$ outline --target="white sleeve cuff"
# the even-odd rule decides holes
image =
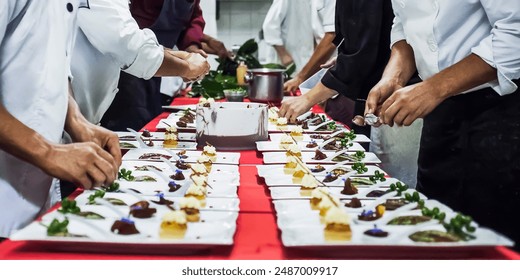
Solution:
[[[493,68],[497,69],[497,75],[498,79],[494,81],[489,83],[489,84],[499,95],[503,96],[515,92],[519,87],[513,82],[511,78],[506,75],[507,71],[500,66],[495,63],[493,51],[492,40],[492,36],[490,36],[485,39],[477,46],[471,49],[472,53],[478,56],[482,59]]]
[[[155,75],[162,64],[164,59],[164,48],[156,42],[155,36],[151,30],[147,29],[143,29],[143,32],[148,36],[146,43],[142,44],[137,52],[135,59],[131,64],[127,66],[122,68],[123,71],[137,77],[140,77],[147,80],[151,78]]]
[[[331,25],[323,25],[324,31],[325,33],[334,32],[335,32],[335,25],[333,24]]]

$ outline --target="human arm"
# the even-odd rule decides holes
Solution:
[[[290,64],[293,60],[289,52],[285,49],[284,44],[282,33],[282,25],[287,13],[289,7],[288,0],[274,0],[269,9],[264,20],[262,27],[265,42],[270,45],[274,47],[281,61],[282,65],[286,66]]]
[[[305,65],[299,73],[295,75],[295,77],[288,81],[284,85],[284,91],[291,92],[296,91],[301,83],[302,83],[318,71],[320,70],[320,65],[326,63],[334,51],[336,47],[332,42],[335,37],[335,33],[331,32],[326,32],[323,38],[317,46],[310,59]]]
[[[223,42],[206,34],[204,34],[202,41],[202,48],[206,53],[211,54],[217,55],[220,59],[230,58],[231,59],[232,58],[232,54],[225,46]]]
[[[405,86],[415,72],[416,70],[415,60],[413,50],[409,44],[404,40],[401,40],[393,44],[390,58],[386,66],[380,81],[371,89],[368,95],[365,106],[365,114],[372,113],[378,115],[382,105],[390,95],[397,90]]]
[[[283,101],[278,114],[281,117],[285,117],[295,123],[297,117],[308,111],[311,107],[334,96],[337,92],[327,87],[320,82],[317,85],[304,95],[287,99]]]
[[[79,184],[88,189],[111,183],[117,178],[117,163],[111,154],[102,149],[97,143],[90,142],[67,144],[59,144],[51,142],[41,135],[25,125],[13,116],[9,112],[4,106],[0,104],[0,132],[3,136],[0,139],[0,149],[5,151],[22,160],[30,163],[41,169],[50,176]]]
[[[200,5],[200,0],[195,0],[193,13],[190,22],[186,28],[181,34],[177,43],[177,46],[180,50],[184,50],[190,52],[195,52],[200,54],[205,57],[208,55],[203,51],[202,44],[204,34],[203,33],[205,23]]]
[[[210,66],[206,59],[201,55],[197,53],[190,53],[182,51],[174,51],[170,49],[164,49],[164,59],[163,63],[156,74],[156,76],[178,76],[182,77],[186,81],[195,81],[199,79],[208,73]]]
[[[443,101],[449,97],[497,79],[497,70],[491,66],[475,54],[470,55],[454,65],[449,67],[428,79],[420,83],[402,88],[397,90],[383,103],[381,108],[380,119],[382,123],[391,126],[395,124],[399,126],[410,126],[417,118],[422,118],[427,115]]]

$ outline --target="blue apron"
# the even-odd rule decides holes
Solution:
[[[139,130],[154,118],[162,112],[162,94],[160,93],[161,81],[161,77],[155,77],[149,80],[141,79],[121,71],[118,87],[119,91],[111,105],[101,120],[101,125],[113,131],[124,131],[128,128]],[[164,46],[170,48],[174,47],[190,22],[193,14],[194,4],[194,0],[165,0],[159,16],[156,20],[153,25],[149,27],[156,35],[159,43]]]

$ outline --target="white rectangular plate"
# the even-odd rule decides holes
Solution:
[[[196,133],[180,132],[178,134],[178,140],[181,141],[188,141],[192,142],[196,141]],[[120,132],[116,132],[121,141],[135,141],[135,137],[133,133],[121,131]],[[149,138],[153,141],[164,141],[165,136],[165,132],[150,132],[151,136],[153,136]],[[143,137],[143,140],[148,140],[148,138]],[[140,135],[142,135],[141,132]]]
[[[265,164],[277,164],[286,163],[287,159],[286,152],[263,152],[263,160]],[[337,163],[328,158],[321,160],[317,160],[313,159],[316,153],[312,152],[302,152],[302,162],[307,163],[334,164]],[[361,162],[368,164],[377,164],[382,162],[379,159],[374,153],[370,152],[365,152],[365,158]],[[333,152],[325,152],[323,153],[329,157],[335,154]],[[354,154],[354,152],[347,152],[347,154]]]
[[[239,198],[215,198],[207,197],[205,206],[201,209],[207,210],[222,211],[239,211]],[[131,205],[143,199],[143,198],[149,201],[158,201],[160,198],[153,196],[138,196],[130,194],[122,193],[106,193],[104,198],[115,198],[121,200],[128,205]],[[88,205],[88,198],[93,192],[84,192],[75,199],[77,202],[78,206],[84,205]],[[182,197],[167,197],[167,199],[174,202],[174,208],[179,202]],[[160,206],[152,202],[151,205],[155,205]]]
[[[131,149],[142,148],[146,149],[151,148],[164,149],[162,141],[145,141],[146,147],[140,147],[140,146],[139,142],[135,141],[120,140],[120,146],[122,150]],[[172,148],[168,146],[168,149],[177,150],[197,150],[197,143],[195,142],[185,142],[179,141],[176,147]],[[127,143],[131,145],[133,145],[133,147],[125,147],[124,148],[123,143]]]
[[[123,156],[123,160],[148,160],[146,159],[139,158],[144,155],[149,153],[160,154],[170,158],[171,161],[175,161],[179,158],[175,155],[178,151],[173,151],[170,153],[163,149],[134,149],[129,151]],[[217,151],[217,160],[213,163],[220,164],[233,164],[238,165],[240,157],[240,153],[224,152]],[[186,151],[187,158],[182,160],[191,163],[196,162],[203,152],[200,151]],[[156,161],[159,159],[148,159],[149,160]]]
[[[196,124],[194,123],[189,123],[185,124],[188,126],[184,127],[178,127],[176,123],[177,123],[178,119],[171,119],[167,118],[165,119],[161,119],[156,126],[156,129],[164,131],[165,130],[169,127],[175,127],[179,130],[177,131],[192,131],[196,129]]]
[[[262,152],[267,151],[286,151],[286,149],[280,146],[279,141],[258,141],[256,142],[257,150]],[[347,150],[352,152],[361,151],[365,151],[365,149],[358,143],[354,142],[352,146]],[[306,145],[310,142],[298,142],[298,145],[302,151],[314,151],[318,148],[317,147],[313,148],[307,148]]]
[[[297,142],[303,142],[308,143],[312,141],[317,141],[315,142],[319,143],[323,142],[323,139],[312,139],[310,136],[314,134],[304,134],[302,140]],[[356,134],[356,138],[352,141],[361,143],[366,142],[371,142],[371,141],[367,136],[360,134]],[[283,134],[281,133],[270,133],[269,136],[271,141],[279,143]],[[319,135],[323,136],[327,136],[324,134],[319,134]]]
[[[274,164],[272,165],[258,165],[257,167],[258,175],[261,177],[265,177],[280,176],[284,175],[290,177],[293,175],[284,173],[284,165],[280,164]],[[362,174],[354,174],[358,177],[363,177],[372,176],[375,174],[375,170],[386,175],[386,174],[382,169],[377,166],[373,165],[366,165],[368,171]],[[325,169],[325,171],[313,173],[316,176],[325,176],[328,170],[335,165],[329,164],[327,165],[322,165]],[[348,172],[352,171],[351,165],[344,165],[336,168],[344,168]],[[308,165],[309,169],[315,168],[315,165]]]

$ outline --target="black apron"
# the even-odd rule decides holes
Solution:
[[[439,200],[455,210],[471,216],[482,226],[491,228],[511,238],[516,241],[516,249],[520,248],[520,221],[517,210],[520,205],[520,91],[501,97],[490,88],[456,96],[446,100],[424,119],[418,165],[418,182],[417,189],[431,199]]]
[[[102,126],[114,131],[124,131],[128,128],[139,130],[162,112],[162,94],[160,93],[161,81],[161,77],[154,77],[149,80],[141,79],[121,71],[118,87],[119,91],[116,95],[110,107],[104,115],[101,121]],[[156,21],[150,28],[155,34],[160,44],[169,48],[173,48],[177,43],[179,38],[190,22],[193,14],[194,4],[194,0],[165,0],[160,14]]]

